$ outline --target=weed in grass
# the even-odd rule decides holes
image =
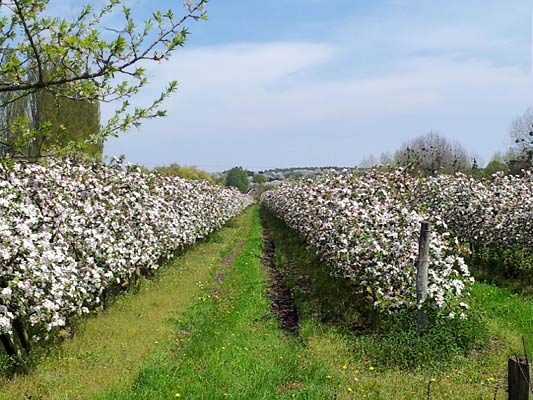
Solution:
[[[210,234],[205,238],[205,242],[210,243],[221,243],[224,241],[224,237],[223,236],[219,231],[215,231]]]
[[[9,374],[14,368],[16,364],[15,360],[7,355],[3,353],[0,353],[0,376],[7,374]]]

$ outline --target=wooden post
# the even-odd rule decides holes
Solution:
[[[428,275],[429,249],[431,230],[431,225],[427,222],[421,222],[421,229],[419,241],[419,251],[417,263],[417,277],[416,281],[417,303],[418,312],[417,313],[417,324],[419,329],[425,328],[427,321],[427,316],[423,309],[423,304],[427,297]]]
[[[532,371],[531,360],[527,357],[519,357],[511,356],[508,361],[508,384],[509,400],[532,400]]]

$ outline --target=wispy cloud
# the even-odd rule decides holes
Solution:
[[[485,93],[493,92],[496,103],[502,101],[495,94],[513,93],[513,102],[528,101],[530,77],[521,68],[514,66],[496,66],[484,59],[456,60],[440,56],[413,57],[397,62],[391,71],[364,78],[345,76],[340,79],[333,75],[316,75],[315,70],[326,65],[335,65],[336,56],[342,57],[342,49],[322,43],[271,43],[267,44],[240,44],[183,51],[176,59],[161,65],[153,75],[153,87],[159,87],[169,80],[176,78],[181,81],[179,92],[167,106],[173,117],[196,124],[247,130],[259,127],[303,126],[330,118],[368,116],[391,115],[405,113],[425,112],[464,103],[466,99],[475,100],[481,89],[483,104],[490,108],[491,99],[485,97]]]

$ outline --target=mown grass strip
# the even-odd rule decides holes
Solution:
[[[166,399],[179,397],[185,399],[279,399],[302,398],[314,399],[333,398],[337,392],[340,400],[345,394],[339,392],[339,382],[328,375],[328,368],[318,360],[306,357],[306,344],[286,334],[279,329],[277,320],[270,314],[269,304],[265,294],[265,274],[261,265],[262,234],[256,209],[253,224],[242,251],[231,267],[227,269],[224,280],[214,296],[212,289],[207,288],[202,298],[186,313],[187,318],[176,322],[174,343],[160,350],[146,366],[132,388],[126,391],[116,390],[99,399]]]
[[[249,209],[205,241],[196,245],[157,274],[155,279],[142,281],[139,293],[122,295],[104,312],[84,321],[79,328],[75,338],[66,341],[42,358],[33,372],[26,376],[16,376],[10,379],[4,378],[0,379],[0,399],[86,399],[98,393],[106,392],[114,388],[130,387],[137,375],[148,353],[155,352],[174,337],[173,322],[194,301],[216,273],[222,258],[228,254],[247,233],[252,211]]]

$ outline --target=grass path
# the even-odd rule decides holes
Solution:
[[[17,376],[10,380],[0,380],[0,399],[87,399],[97,394],[118,388],[129,387],[137,376],[147,354],[155,352],[164,343],[171,341],[175,331],[173,322],[198,298],[203,286],[212,280],[221,262],[247,235],[252,211],[249,209],[222,230],[213,234],[207,241],[196,245],[183,256],[178,258],[169,266],[161,270],[155,279],[142,282],[139,293],[122,295],[104,312],[82,323],[75,338],[64,342],[52,355],[43,358],[34,372],[27,376]]]
[[[224,273],[224,277],[215,288],[206,288],[202,299],[186,312],[183,319],[176,324],[176,340],[164,346],[150,358],[134,385],[128,390],[116,389],[97,399],[144,399],[149,400],[182,398],[189,399],[287,399],[295,398],[322,399],[332,398],[338,392],[338,399],[348,398],[346,388],[339,390],[339,381],[329,374],[329,364],[307,354],[306,344],[295,337],[288,336],[279,329],[277,320],[271,315],[268,300],[265,294],[265,274],[261,266],[262,234],[257,208],[254,208],[253,223],[242,250],[233,263]]]

